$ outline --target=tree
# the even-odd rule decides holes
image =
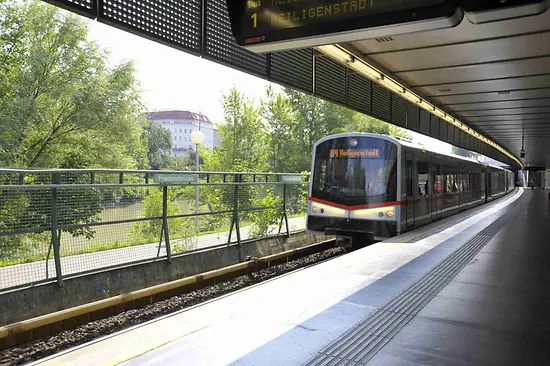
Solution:
[[[192,170],[195,171],[196,169],[196,156],[197,154],[195,150],[191,149],[190,149],[186,158],[185,157],[187,165],[188,169],[188,170]],[[200,166],[204,165],[204,156],[208,153],[204,150],[207,150],[207,147],[201,146],[199,152],[199,164]]]
[[[267,168],[266,165],[267,151],[265,145],[266,138],[263,125],[260,119],[259,111],[254,106],[253,101],[249,99],[234,87],[221,97],[224,109],[224,117],[225,123],[219,127],[219,132],[221,139],[221,145],[205,161],[205,170],[218,171],[235,171],[234,168],[244,166],[248,169],[262,171]]]
[[[172,149],[172,136],[169,130],[155,123],[147,122],[144,128],[144,133],[148,143],[148,158],[150,167],[155,170],[168,167],[170,164],[170,156]]]
[[[274,172],[295,172],[299,167],[301,160],[299,147],[297,143],[300,139],[296,132],[298,124],[296,118],[296,114],[293,109],[290,100],[283,94],[274,92],[272,88],[268,87],[265,100],[262,103],[262,115],[268,134],[268,158]]]
[[[49,5],[36,1],[0,1],[3,16],[0,21],[0,57],[2,64],[0,75],[0,117],[2,121],[0,133],[0,144],[2,151],[1,163],[8,166],[81,168],[88,167],[127,168],[143,168],[147,166],[146,140],[142,137],[140,96],[132,62],[124,63],[112,67],[108,67],[107,54],[87,39],[88,29],[80,18],[64,13]]]
[[[297,122],[296,133],[300,138],[299,146],[304,158],[311,158],[314,143],[321,138],[327,136],[328,132],[326,124],[324,123],[325,101],[317,97],[294,90],[290,89],[285,89],[285,93],[288,97],[296,114]]]
[[[324,119],[326,127],[327,134],[333,134],[342,133],[346,131],[346,127],[350,125],[350,124],[353,119],[358,113],[348,108],[340,106],[336,104],[328,102],[324,102],[323,109]]]
[[[107,54],[95,44],[87,40],[87,27],[77,16],[69,15],[41,2],[24,0],[16,1],[0,0],[0,105],[0,162],[3,166],[69,168],[103,167],[108,168],[147,168],[147,140],[143,135],[140,97],[132,63],[124,63],[110,67],[107,61]],[[15,200],[6,192],[0,195],[0,215],[9,212],[3,231],[33,228],[47,229],[51,224],[48,210],[52,206],[51,195],[21,194]],[[86,224],[99,220],[99,215],[103,210],[101,203],[103,192],[95,189],[59,188],[57,201],[58,221],[60,225]],[[11,256],[15,250],[32,250],[33,246],[47,243],[47,239],[33,235],[18,235],[0,240],[1,257]],[[95,234],[91,227],[64,230],[72,235],[90,238]]]

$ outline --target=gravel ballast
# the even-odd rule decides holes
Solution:
[[[18,365],[41,359],[66,349],[77,346],[103,336],[111,334],[124,329],[186,308],[281,275],[302,267],[308,266],[327,259],[344,254],[344,250],[340,248],[333,248],[327,250],[254,272],[250,275],[245,275],[204,288],[196,290],[145,306],[145,307],[126,311],[101,320],[94,321],[70,330],[63,331],[55,335],[46,337],[9,349],[4,350],[0,352],[0,365]]]

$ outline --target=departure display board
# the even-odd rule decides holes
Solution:
[[[457,13],[458,1],[448,0],[227,0],[228,8],[234,35],[240,45],[249,46],[296,39],[315,38],[341,33],[412,22],[416,23],[436,19],[448,19]],[[448,27],[456,25],[449,23]]]

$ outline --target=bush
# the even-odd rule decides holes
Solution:
[[[197,246],[194,224],[194,218],[173,218],[168,220],[168,229],[173,252],[180,252],[192,249]],[[129,237],[135,242],[146,243],[159,241],[161,235],[163,222],[162,219],[154,219],[135,223]],[[163,213],[163,195],[162,188],[151,192],[143,201],[144,212],[145,218],[161,217]],[[177,195],[176,191],[168,190],[168,203],[167,212],[168,216],[175,216],[181,214],[179,206],[174,200]]]
[[[252,221],[252,225],[249,232],[249,237],[261,237],[269,234],[274,230],[271,227],[278,224],[283,214],[283,198],[279,196],[275,196],[272,190],[269,190],[263,198],[259,199],[253,199],[252,202],[254,207],[261,208],[265,208],[262,210],[249,213],[248,216]]]

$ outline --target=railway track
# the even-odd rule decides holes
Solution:
[[[335,240],[323,242],[261,258],[249,258],[242,263],[141,290],[60,312],[33,319],[6,327],[0,328],[3,349],[0,353],[0,365],[18,365],[41,359],[69,348],[77,346],[95,339],[162,316],[173,313],[204,302],[276,277],[341,255],[346,252],[341,248],[335,247]]]

